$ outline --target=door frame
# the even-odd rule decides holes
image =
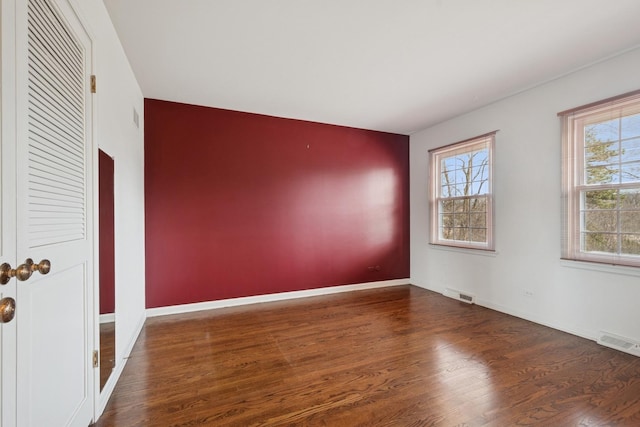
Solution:
[[[0,162],[0,228],[0,262],[6,262],[15,268],[17,260],[16,253],[16,133],[16,49],[14,36],[16,28],[16,9],[15,0],[0,0],[0,63]],[[0,351],[0,426],[12,426],[17,424],[17,403],[16,396],[17,378],[16,374],[17,358],[17,322],[14,320],[1,326],[0,339],[2,349],[10,348],[15,351]],[[1,287],[0,297],[18,298],[16,280],[10,280],[8,284]]]

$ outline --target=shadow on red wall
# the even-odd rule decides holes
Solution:
[[[409,136],[400,135],[147,99],[145,105],[146,296],[147,308],[409,277]]]

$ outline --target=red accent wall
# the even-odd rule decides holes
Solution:
[[[147,99],[145,105],[146,294],[147,308],[409,277],[409,136]]]
[[[99,150],[99,260],[100,314],[115,313],[115,263],[114,218],[114,163],[113,159],[101,150]]]

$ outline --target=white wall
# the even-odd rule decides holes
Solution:
[[[640,49],[636,49],[477,110],[416,133],[410,138],[411,202],[411,281],[416,285],[439,292],[448,287],[474,293],[479,304],[589,338],[595,339],[598,331],[603,330],[640,341],[640,273],[639,269],[608,266],[595,266],[560,260],[561,236],[561,127],[557,112],[634,90],[640,89]],[[428,245],[428,150],[440,146],[489,132],[499,128],[496,138],[495,167],[495,194],[496,254],[488,255],[466,250],[447,250]],[[525,290],[534,294],[526,297]]]
[[[116,379],[121,372],[124,361],[136,339],[145,317],[144,184],[144,123],[143,96],[102,0],[77,0],[73,3],[79,11],[94,41],[94,73],[97,77],[97,104],[95,120],[97,127],[97,142],[99,147],[115,159],[115,261],[116,358],[117,369],[106,389],[112,389]],[[133,122],[133,108],[138,112],[140,120],[138,129]]]

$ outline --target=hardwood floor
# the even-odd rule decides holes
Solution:
[[[640,358],[600,346],[594,342],[474,305],[468,305],[416,287],[403,286],[148,319],[98,426],[480,426],[640,426]]]

